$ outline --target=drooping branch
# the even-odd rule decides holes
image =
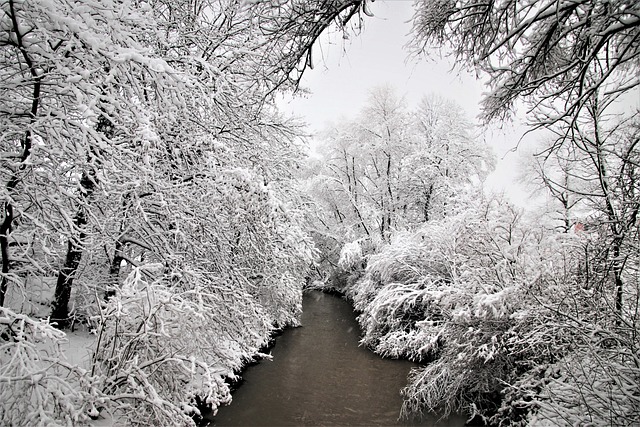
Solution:
[[[544,125],[548,125],[568,116],[575,117],[585,106],[592,94],[604,86],[609,90],[622,90],[627,92],[640,84],[640,79],[636,70],[640,62],[640,4],[632,0],[613,2],[582,0],[562,2],[553,0],[537,1],[502,0],[493,2],[464,1],[456,3],[423,0],[418,3],[413,25],[415,53],[426,52],[432,47],[447,45],[458,63],[477,68],[489,75],[492,90],[483,100],[483,116],[487,121],[504,118],[510,114],[517,100],[529,100],[536,109],[543,103],[552,103],[557,97],[567,100],[563,110]],[[602,71],[598,79],[592,79],[590,71],[600,67]]]

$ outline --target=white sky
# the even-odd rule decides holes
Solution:
[[[279,104],[282,110],[300,117],[309,124],[310,132],[319,131],[332,121],[342,118],[353,118],[365,104],[370,89],[378,85],[389,84],[405,97],[410,107],[414,105],[426,94],[436,94],[454,100],[464,109],[469,119],[474,119],[479,113],[479,102],[485,86],[471,74],[453,71],[451,63],[446,60],[428,61],[424,59],[410,61],[408,51],[403,48],[409,41],[410,23],[413,13],[412,0],[379,0],[369,5],[375,17],[365,17],[364,28],[361,34],[344,42],[339,34],[335,34],[330,38],[325,36],[314,52],[314,70],[306,70],[301,86],[309,90],[311,94],[285,100]],[[485,135],[485,139],[498,155],[498,169],[487,179],[486,186],[494,191],[504,191],[515,203],[524,204],[526,197],[523,190],[515,186],[518,154],[509,152],[522,134],[522,126],[512,126],[503,131],[496,131]]]

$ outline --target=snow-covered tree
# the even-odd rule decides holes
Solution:
[[[441,217],[455,212],[456,203],[463,204],[468,192],[466,189],[482,182],[493,169],[494,162],[493,157],[485,146],[475,139],[472,125],[465,116],[460,106],[451,101],[435,95],[424,96],[414,113],[413,124],[415,128],[414,146],[404,161],[400,186],[405,202],[403,208],[409,224]]]
[[[351,233],[355,233],[354,240],[362,236],[377,237],[387,241],[395,230],[410,229],[436,216],[445,215],[447,210],[453,212],[456,199],[469,188],[481,181],[491,168],[492,162],[488,150],[471,136],[471,127],[457,106],[449,101],[433,97],[426,97],[415,111],[410,111],[403,100],[397,96],[388,85],[374,89],[368,102],[355,120],[337,125],[323,135],[322,150],[324,169],[312,178],[314,190],[323,189],[318,197],[325,205],[326,212]]]
[[[488,75],[491,89],[483,100],[485,119],[507,116],[518,99],[530,100],[534,109],[545,103],[555,103],[558,97],[564,99],[564,106],[557,114],[535,124],[544,125],[567,116],[575,116],[585,106],[587,101],[601,86],[616,82],[623,92],[633,90],[640,82],[637,71],[640,55],[640,46],[637,41],[640,30],[640,6],[634,0],[623,0],[614,2],[583,0],[567,2],[528,0],[503,0],[485,3],[468,0],[460,2],[419,0],[416,4],[416,11],[413,21],[414,47],[417,52],[427,52],[431,47],[447,46],[455,59],[460,63],[477,68]],[[588,76],[594,67],[603,69],[596,80]]]
[[[100,406],[133,422],[189,423],[196,394],[213,407],[230,397],[223,380],[257,352],[273,328],[298,322],[304,274],[313,252],[302,227],[301,200],[290,183],[301,152],[299,128],[280,116],[272,106],[273,91],[295,87],[307,64],[305,57],[319,34],[333,24],[345,31],[364,9],[363,1],[238,2],[231,0],[125,2],[60,0],[3,1],[0,19],[0,128],[2,217],[0,223],[0,252],[2,259],[0,302],[14,309],[33,298],[30,287],[35,281],[48,288],[53,309],[28,313],[51,318],[59,328],[70,326],[81,317],[100,333],[87,381],[101,389]],[[72,411],[75,423],[97,415],[95,408],[70,398],[50,411],[46,398],[28,400],[28,412],[49,411],[46,422],[62,422]],[[11,344],[0,362],[3,369],[26,354]],[[0,375],[3,397],[16,385],[13,375]],[[3,341],[11,342],[12,314],[2,324]],[[71,383],[85,381],[85,373],[69,376]],[[210,353],[192,337],[206,337]],[[56,341],[62,336],[46,334],[43,339]],[[56,387],[44,387],[45,393],[57,393]],[[167,368],[161,376],[156,369],[159,364]],[[184,347],[185,343],[202,346],[198,349]]]

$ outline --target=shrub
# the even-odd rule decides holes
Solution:
[[[559,425],[602,424],[631,425],[640,421],[636,319],[631,301],[623,323],[614,312],[609,292],[585,272],[585,249],[591,236],[549,231],[541,222],[527,219],[516,209],[500,201],[492,200],[462,214],[427,223],[413,233],[398,233],[392,241],[370,257],[364,276],[346,290],[361,314],[357,317],[365,333],[361,341],[382,355],[431,362],[411,372],[405,394],[404,412],[432,411],[445,415],[460,411],[480,418],[493,425]],[[633,295],[634,287],[630,285],[627,295]]]
[[[265,345],[271,325],[266,314],[253,298],[231,283],[207,281],[195,272],[185,272],[183,279],[192,283],[192,289],[182,290],[167,285],[161,277],[154,277],[154,265],[149,265],[143,268],[134,268],[121,289],[102,310],[96,356],[97,370],[103,378],[104,390],[111,403],[111,410],[130,425],[147,425],[151,422],[158,425],[192,424],[191,416],[200,414],[195,404],[196,396],[215,410],[219,405],[230,401],[230,391],[225,381],[225,377],[231,377]]]
[[[90,417],[98,416],[98,409],[104,405],[107,399],[100,389],[98,379],[82,368],[66,362],[61,347],[67,343],[66,334],[55,328],[45,320],[36,320],[28,316],[16,313],[6,308],[0,307],[0,402],[0,417],[3,425],[20,426],[47,425],[76,425],[88,422]]]

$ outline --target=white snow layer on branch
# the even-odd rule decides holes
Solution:
[[[49,425],[79,425],[87,422],[107,400],[100,390],[99,381],[88,372],[80,367],[67,363],[60,347],[67,341],[66,334],[56,329],[44,320],[36,320],[24,315],[18,314],[6,308],[0,307],[0,402],[0,417],[3,425],[18,426]]]

